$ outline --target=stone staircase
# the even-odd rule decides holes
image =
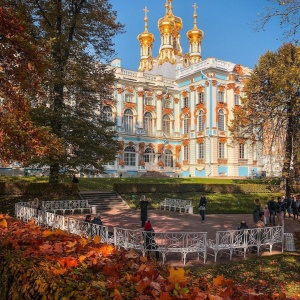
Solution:
[[[85,191],[87,192],[80,192],[79,195],[81,199],[88,200],[89,205],[96,205],[97,207],[97,212],[100,212],[110,210],[114,208],[120,209],[120,210],[129,208],[128,204],[123,200],[121,196],[114,192],[94,191],[90,191],[92,192]]]

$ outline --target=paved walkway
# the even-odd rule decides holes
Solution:
[[[215,239],[215,232],[219,230],[225,230],[236,229],[242,220],[246,221],[250,229],[256,227],[254,226],[251,214],[244,215],[244,214],[223,215],[217,214],[207,215],[204,223],[201,223],[199,214],[193,214],[181,213],[165,210],[148,210],[148,218],[151,222],[153,227],[156,232],[163,232],[178,231],[183,232],[187,231],[202,232],[208,232],[208,239]],[[104,224],[109,227],[109,230],[112,231],[113,227],[118,227],[132,229],[137,229],[141,228],[140,214],[140,210],[128,209],[123,210],[113,209],[101,213],[101,218]],[[285,219],[285,233],[292,233],[295,231],[300,230],[300,219],[295,220],[291,219]],[[180,256],[173,258],[167,256],[167,263],[173,265],[181,266]],[[198,262],[197,260],[191,259],[189,255],[188,257],[186,266],[201,265],[203,261]],[[229,260],[225,254],[221,259],[217,258],[219,262],[224,262]],[[208,256],[208,264],[213,263],[213,258]],[[239,260],[244,259],[241,257],[234,257]],[[265,252],[261,255],[268,255],[269,252]],[[276,249],[273,253],[279,253]],[[84,219],[83,215],[81,218]]]

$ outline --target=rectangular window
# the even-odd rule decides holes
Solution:
[[[132,94],[126,94],[125,97],[125,102],[134,102],[134,99]]]
[[[220,103],[224,103],[225,93],[222,91],[218,91],[218,102]]]
[[[203,159],[204,157],[204,143],[199,143],[198,148],[198,157],[199,159]]]
[[[203,104],[204,102],[204,92],[200,92],[199,94],[198,92],[198,104]]]
[[[225,144],[223,143],[219,143],[219,153],[218,154],[219,158],[225,158]]]
[[[183,106],[185,107],[189,107],[189,98],[188,97],[184,97],[183,102]]]
[[[236,106],[240,105],[240,98],[238,94],[234,94],[234,105]]]
[[[134,153],[126,153],[125,151],[124,155],[124,159],[126,167],[127,166],[135,166],[136,164],[136,154]]]
[[[145,98],[145,105],[148,105],[152,106],[153,104],[153,99],[149,97]]]
[[[245,145],[243,144],[239,144],[239,157],[240,159],[244,159],[245,157],[245,152],[244,154],[245,150]]]
[[[184,146],[184,160],[188,160],[189,158],[189,147],[188,146]]]

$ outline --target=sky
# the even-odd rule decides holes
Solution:
[[[228,61],[252,68],[257,64],[259,57],[264,54],[267,50],[276,51],[286,40],[283,39],[282,31],[279,26],[279,19],[274,19],[266,26],[265,31],[257,32],[253,29],[259,18],[259,14],[263,12],[265,7],[271,6],[269,0],[173,0],[173,11],[174,15],[182,18],[183,22],[183,28],[180,32],[182,49],[184,54],[188,52],[188,41],[186,37],[186,32],[193,28],[193,4],[196,3],[197,7],[197,22],[198,28],[204,31],[204,37],[202,43],[202,58],[214,57],[221,60]],[[157,20],[165,15],[165,0],[110,0],[113,6],[113,10],[117,11],[118,21],[125,25],[125,33],[117,36],[114,40],[116,53],[116,57],[122,60],[121,64],[122,68],[133,70],[138,70],[140,55],[140,49],[137,37],[140,33],[144,31],[144,6],[149,10],[148,17],[148,30],[155,35],[155,41],[153,45],[153,56],[157,58],[160,42],[159,31],[157,27]]]

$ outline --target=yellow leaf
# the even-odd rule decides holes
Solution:
[[[84,238],[81,238],[79,241],[80,244],[84,247],[88,242],[88,240]]]
[[[1,221],[0,219],[0,227],[8,228],[7,227],[7,223],[6,219],[2,219]]]
[[[86,257],[87,256],[81,255],[78,260],[82,263],[85,259]]]
[[[169,277],[168,278],[169,282],[174,283],[181,283],[186,282],[185,272],[183,268],[177,268],[171,267],[169,271],[170,273]]]
[[[96,237],[95,235],[94,242],[95,244],[99,244],[101,240],[101,237],[97,235]]]
[[[142,263],[146,263],[148,260],[146,256],[145,257],[141,256],[140,255],[140,260]]]

